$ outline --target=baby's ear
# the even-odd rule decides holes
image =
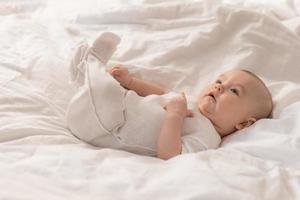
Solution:
[[[239,130],[244,129],[242,128],[248,127],[253,124],[257,121],[255,118],[251,117],[249,118],[245,121],[236,125],[235,126],[236,129]]]

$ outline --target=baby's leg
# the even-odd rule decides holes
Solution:
[[[114,38],[113,34],[109,33],[104,33],[95,41],[92,47],[88,47],[87,56],[79,55],[80,59],[78,59],[74,62],[78,70],[78,66],[84,66],[83,70],[84,74],[84,80],[82,87],[78,87],[78,91],[73,97],[69,104],[66,118],[68,126],[74,135],[86,142],[98,146],[102,137],[106,137],[108,135],[115,134],[125,122],[125,107],[124,98],[127,91],[112,77],[107,73],[105,64],[112,54],[115,49],[116,44],[119,42],[117,36]]]

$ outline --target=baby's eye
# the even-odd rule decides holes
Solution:
[[[230,91],[238,96],[239,95],[239,91],[237,89],[233,88],[231,88]]]
[[[221,80],[216,80],[215,83],[222,84]]]

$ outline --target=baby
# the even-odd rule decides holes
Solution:
[[[197,97],[187,96],[183,93],[177,94],[166,89],[154,83],[139,79],[130,75],[127,68],[120,64],[116,65],[106,73],[105,65],[113,51],[107,53],[108,49],[114,49],[119,39],[115,34],[105,33],[98,38],[92,47],[80,47],[80,59],[72,63],[72,67],[85,66],[85,81],[83,86],[73,98],[69,106],[67,114],[67,122],[74,135],[83,140],[96,146],[120,149],[145,155],[152,155],[164,159],[171,158],[182,153],[195,152],[218,147],[222,137],[226,136],[251,125],[258,120],[269,116],[273,107],[271,94],[261,79],[247,70],[230,70],[220,75],[215,82],[208,85]]]
[[[259,119],[266,118],[271,115],[272,107],[272,99],[270,93],[262,80],[252,73],[246,70],[231,70],[220,75],[215,82],[208,85],[197,98],[197,111],[210,120],[218,134],[222,137],[226,136],[251,125]],[[181,95],[174,97],[163,106],[167,112],[158,138],[157,147],[157,156],[166,159],[180,154],[182,150],[181,139],[181,135],[184,118],[189,117],[193,117],[193,113],[187,108],[187,102],[184,92]],[[157,85],[131,76],[128,72],[127,68],[121,65],[117,65],[110,70],[110,74],[124,87],[135,92],[141,96],[145,96],[153,94],[160,95],[165,94],[167,90]]]

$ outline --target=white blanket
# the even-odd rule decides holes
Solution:
[[[219,0],[191,1],[136,0],[131,2],[116,0],[40,1],[14,1],[0,1],[0,103],[0,173],[1,199],[97,199],[267,199],[300,199],[300,128],[297,123],[300,119],[300,41],[297,31],[300,6],[296,1],[281,1],[268,7],[267,1],[248,1],[240,2],[228,1],[226,5]],[[189,94],[195,94],[220,73],[231,68],[246,68],[265,79],[273,95],[276,105],[273,113],[274,119],[261,120],[252,126],[224,139],[221,149],[179,156],[167,161],[109,149],[97,149],[83,143],[71,135],[65,124],[64,114],[68,103],[75,90],[69,83],[68,65],[72,48],[77,42],[86,39],[92,42],[101,31],[111,31],[121,36],[122,41],[110,64],[121,62],[127,64],[131,72],[145,79],[149,79],[179,92],[184,91]]]

